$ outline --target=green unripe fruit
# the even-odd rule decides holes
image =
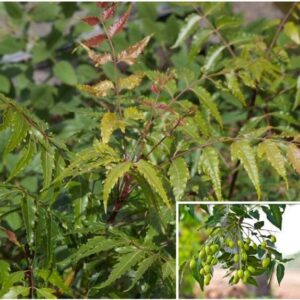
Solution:
[[[242,281],[245,285],[246,284],[248,280],[249,277],[245,276],[243,276]]]
[[[211,273],[211,267],[209,265],[205,265],[204,268],[205,274],[207,274]]]
[[[255,269],[253,266],[248,266],[247,269],[251,274],[254,274],[256,270]]]
[[[267,242],[265,241],[264,240],[261,244],[261,248],[264,249],[266,249],[267,245]]]
[[[239,282],[239,277],[237,271],[234,275],[233,279],[233,283],[236,284]]]
[[[205,253],[207,254],[211,254],[211,251],[209,246],[205,246]]]
[[[250,277],[251,274],[250,273],[248,270],[245,270],[244,273],[244,277],[248,277],[246,278]]]
[[[228,247],[230,248],[234,248],[234,242],[230,239],[228,239],[227,242]]]
[[[205,271],[204,268],[201,268],[199,273],[202,275],[205,275]]]
[[[242,240],[238,240],[238,242],[237,243],[240,248],[243,248],[244,244]]]
[[[214,258],[211,263],[212,265],[216,265],[218,263],[218,259],[216,258]]]
[[[194,269],[196,265],[196,262],[194,258],[192,258],[189,265],[190,267],[190,269]]]
[[[242,252],[241,257],[242,261],[246,261],[247,260],[247,256],[246,252]]]
[[[204,283],[205,285],[209,285],[209,284],[211,280],[211,275],[206,275],[204,279]]]
[[[272,243],[276,243],[277,240],[275,236],[273,235],[271,235],[271,239],[270,237]]]
[[[199,254],[199,258],[202,259],[204,258],[206,254],[205,255],[205,251],[206,250],[202,249]]]
[[[257,250],[257,245],[258,244],[254,243],[253,242],[252,247],[254,250]]]
[[[242,278],[244,273],[243,274],[243,269],[242,271],[241,269],[237,271],[238,277],[241,278]]]
[[[211,255],[208,255],[206,259],[206,263],[210,264],[213,258]]]
[[[219,250],[219,246],[216,244],[214,244],[210,246],[210,248],[213,254],[214,254]]]
[[[237,254],[235,254],[233,259],[235,263],[238,263],[239,261],[239,255]]]
[[[266,258],[262,260],[262,266],[263,268],[267,268],[269,266],[270,262],[271,261],[269,257],[266,257]]]
[[[243,247],[245,251],[248,251],[250,247],[249,248],[249,244],[244,244],[244,247]]]
[[[251,240],[248,236],[245,240],[246,245],[247,244],[250,244]]]

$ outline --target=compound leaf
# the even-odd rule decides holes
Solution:
[[[288,147],[288,150],[287,155],[288,159],[297,173],[300,174],[300,149],[295,145],[291,143],[290,143]]]

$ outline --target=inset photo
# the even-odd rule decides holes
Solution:
[[[178,208],[178,223],[177,227],[178,241],[177,247],[178,263],[178,297],[182,299],[189,298],[216,299],[231,298],[236,299],[241,298],[300,299],[300,240],[298,231],[300,227],[300,204],[289,205],[283,204],[228,204],[224,205],[218,204],[187,204],[179,203]]]

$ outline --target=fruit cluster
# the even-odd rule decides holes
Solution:
[[[236,237],[231,238],[220,236],[214,236],[203,245],[200,250],[197,258],[193,257],[190,261],[190,269],[194,272],[198,272],[198,275],[205,285],[209,285],[213,274],[213,267],[219,263],[222,264],[229,269],[232,276],[229,282],[231,284],[236,284],[241,280],[244,284],[256,282],[255,281],[252,276],[256,276],[265,272],[271,263],[271,250],[276,242],[276,238],[273,234],[268,236],[260,236],[259,242],[261,241],[259,245],[248,237],[244,239]]]

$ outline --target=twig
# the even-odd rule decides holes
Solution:
[[[236,55],[232,49],[230,44],[227,41],[222,35],[217,27],[214,26],[214,25],[200,9],[196,7],[193,8],[197,11],[197,12],[206,22],[213,30],[213,31],[218,37],[222,42],[224,45],[228,50],[230,54],[234,57],[236,57]]]
[[[294,2],[284,17],[281,21],[273,38],[269,46],[267,51],[267,55],[269,55],[272,49],[277,41],[278,38],[285,24],[295,8],[297,4],[297,2]]]

